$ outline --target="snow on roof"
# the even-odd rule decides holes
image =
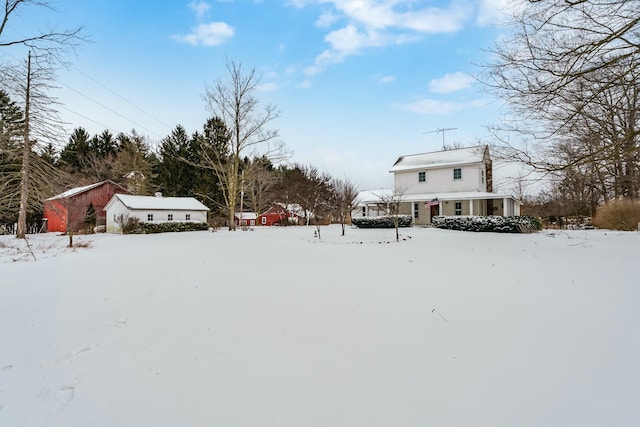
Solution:
[[[64,192],[46,199],[44,200],[52,200],[57,199],[68,198],[84,192],[97,187],[105,183],[111,181],[103,181],[85,186],[72,188]]]
[[[486,146],[475,146],[473,147],[427,153],[408,155],[399,157],[392,167],[389,172],[394,172],[417,169],[425,167],[442,167],[480,162],[483,161],[485,152],[489,148]]]
[[[241,212],[243,213],[238,212],[234,214],[237,219],[249,220],[256,219],[258,215],[254,212]]]
[[[193,210],[197,211],[210,210],[206,206],[193,197],[166,197],[144,196],[121,194],[115,194],[112,198],[118,198],[127,208],[137,210],[143,209],[156,210]]]

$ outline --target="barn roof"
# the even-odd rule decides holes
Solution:
[[[396,172],[423,168],[444,167],[481,162],[484,160],[485,153],[489,148],[485,145],[465,148],[402,156],[398,158],[392,167],[389,172]]]
[[[46,199],[44,201],[58,199],[69,198],[87,191],[100,186],[106,183],[110,183],[119,186],[119,185],[114,182],[110,180],[107,180],[80,187],[76,187],[59,194]]]
[[[107,206],[111,204],[114,199],[118,199],[128,208],[134,210],[148,209],[149,210],[177,210],[208,211],[210,209],[193,197],[169,197],[143,196],[123,194],[115,194],[109,202]]]

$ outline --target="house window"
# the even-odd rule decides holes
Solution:
[[[414,219],[418,219],[419,217],[419,205],[418,203],[414,203],[413,207]]]
[[[481,183],[483,184],[485,183],[484,170],[481,170]]]
[[[168,221],[173,221],[173,214],[168,214],[167,217]]]
[[[418,173],[418,181],[421,182],[426,182],[426,172],[424,171],[422,171]]]
[[[185,213],[185,220],[187,220],[187,221],[191,220],[191,216],[188,212],[186,215]]]
[[[153,222],[153,214],[148,214],[147,219],[147,221],[151,222],[152,220]]]
[[[454,180],[458,180],[462,178],[461,168],[454,168],[453,172],[453,176]]]
[[[362,209],[362,216],[365,217],[366,217],[366,206],[363,206]]]
[[[455,202],[455,215],[462,215],[462,202]]]
[[[266,225],[267,221],[267,217],[263,216],[261,219],[261,223],[262,225]]]

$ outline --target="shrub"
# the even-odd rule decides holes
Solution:
[[[138,226],[140,222],[137,217],[133,217],[126,215],[121,215],[117,216],[116,222],[121,228],[123,234],[131,234],[134,229]]]
[[[138,222],[135,226],[131,228],[127,234],[151,234],[167,232],[203,231],[209,228],[208,224],[203,222],[170,222],[154,223]]]
[[[395,228],[394,216],[380,216],[378,217],[356,217],[352,218],[352,224],[359,228]],[[412,217],[409,215],[398,215],[398,227],[410,227],[412,224]]]
[[[621,199],[611,201],[598,207],[595,218],[593,220],[593,225],[599,228],[615,230],[630,231],[637,230],[640,222],[640,200]]]
[[[510,217],[492,216],[437,216],[432,219],[432,226],[438,228],[463,231],[484,232],[521,233],[527,233],[541,230],[542,226],[542,222],[539,218],[530,216],[514,216]]]

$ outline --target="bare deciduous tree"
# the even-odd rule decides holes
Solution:
[[[379,200],[379,209],[385,209],[388,215],[392,217],[394,224],[396,237],[396,241],[400,241],[399,224],[401,205],[404,201],[404,197],[407,190],[405,187],[399,187],[395,186],[391,192],[381,192],[376,194]]]
[[[514,160],[528,165],[534,169],[556,176],[582,169],[593,173],[596,185],[602,185],[611,178],[613,183],[600,190],[601,195],[637,197],[639,188],[640,121],[637,113],[640,90],[639,69],[640,61],[640,0],[513,0],[512,33],[493,47],[494,61],[486,66],[484,81],[493,93],[505,102],[507,113],[504,121],[492,129],[499,143],[492,149],[497,160]]]
[[[269,159],[275,159],[284,155],[284,146],[278,139],[278,131],[266,128],[272,121],[279,117],[280,112],[278,108],[271,104],[267,104],[262,112],[258,111],[259,103],[255,95],[259,87],[260,79],[253,68],[246,73],[240,63],[235,61],[228,61],[226,67],[228,74],[226,79],[220,78],[211,85],[207,85],[204,97],[208,109],[224,123],[229,134],[229,144],[226,156],[215,153],[206,160],[206,166],[214,170],[218,177],[222,187],[223,196],[228,212],[228,222],[229,230],[235,230],[235,212],[240,190],[240,164],[244,156],[251,157],[258,157],[263,156]]]
[[[4,5],[0,11],[0,47],[6,47],[18,45],[26,46],[40,57],[48,57],[50,60],[63,61],[68,50],[72,49],[85,40],[82,27],[62,30],[50,29],[34,34],[26,35],[21,32],[15,32],[8,31],[8,23],[15,17],[28,10],[30,6],[50,9],[54,10],[54,2],[47,0],[3,0]]]
[[[342,237],[345,235],[345,225],[350,219],[351,215],[357,204],[358,190],[355,184],[347,178],[343,179],[334,179],[332,183],[333,190],[335,194],[336,210],[338,218],[341,224]]]

